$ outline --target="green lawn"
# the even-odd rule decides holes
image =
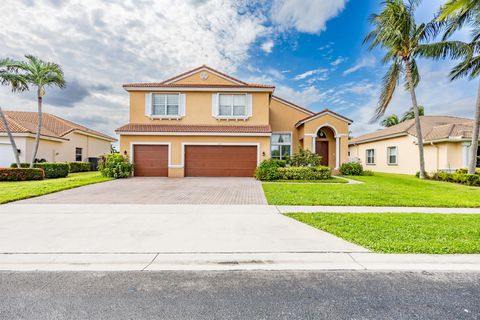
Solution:
[[[277,180],[265,182],[263,183],[301,183],[305,184],[320,183],[348,183],[348,181],[346,180],[333,177],[332,177],[328,179],[318,180]]]
[[[67,189],[75,188],[80,186],[107,181],[112,179],[104,177],[98,172],[83,172],[81,173],[70,173],[66,178],[49,179],[38,181],[3,182],[0,182],[0,204],[22,199],[34,197]]]
[[[413,213],[409,214],[395,213],[367,213],[363,214],[349,213],[292,213],[287,216],[323,230],[377,252],[386,253],[426,253],[431,254],[480,253],[480,215],[454,214],[427,214]]]
[[[413,176],[396,174],[376,173],[374,176],[366,176],[354,177],[354,179],[364,182],[363,184],[331,184],[327,185],[317,184],[284,184],[280,183],[272,184],[263,184],[264,191],[269,204],[278,205],[353,205],[376,206],[406,206],[445,207],[480,207],[480,188],[451,183],[428,180],[421,180]]]

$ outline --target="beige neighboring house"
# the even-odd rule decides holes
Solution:
[[[354,138],[349,141],[349,156],[351,161],[359,161],[368,170],[382,172],[410,174],[414,174],[419,171],[419,160],[416,130],[414,120],[409,120],[399,124]],[[421,116],[422,133],[424,142],[425,165],[427,173],[442,170],[450,171],[460,168],[467,168],[469,160],[473,123],[471,119],[449,116]]]
[[[43,113],[41,136],[40,144],[37,154],[37,159],[44,159],[49,162],[62,162],[87,161],[91,157],[97,157],[110,152],[111,145],[116,139],[107,135],[48,113]],[[37,112],[9,111],[4,111],[7,121],[12,132],[18,149],[20,150],[20,162],[29,162],[32,156],[34,147],[36,130],[38,121]],[[15,161],[10,142],[3,124],[0,121],[0,167],[8,167]]]
[[[303,148],[321,155],[323,164],[335,168],[348,160],[348,131],[351,120],[328,109],[316,113],[274,95],[275,87],[267,84],[250,84],[209,67],[202,66],[160,82],[129,84],[123,86],[130,96],[130,107],[129,122],[116,130],[120,137],[120,152],[129,157],[134,164],[134,176],[164,176],[173,177],[196,176],[252,176],[257,165],[263,160],[271,158],[282,159]]]

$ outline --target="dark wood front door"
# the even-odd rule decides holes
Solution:
[[[134,153],[133,157],[134,167],[134,176],[168,176],[168,146],[164,145],[134,145]]]
[[[324,166],[328,166],[329,164],[329,157],[328,159],[329,151],[329,146],[328,141],[316,141],[316,154],[320,155],[322,157],[321,160],[321,164]]]
[[[185,176],[209,176],[252,177],[257,164],[257,146],[211,146],[199,145],[197,146],[185,146]]]

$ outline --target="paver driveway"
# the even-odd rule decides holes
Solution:
[[[126,179],[120,179],[108,182],[90,185],[15,202],[18,203],[69,204],[267,204],[260,182],[252,178],[172,178],[150,177],[137,177]]]

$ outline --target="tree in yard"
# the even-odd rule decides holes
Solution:
[[[375,114],[375,120],[383,116],[390,103],[401,76],[403,76],[405,83],[405,89],[409,91],[411,98],[413,111],[415,116],[415,125],[419,152],[420,174],[420,178],[425,178],[425,165],[422,134],[419,110],[415,91],[420,79],[415,58],[415,54],[419,45],[427,42],[430,38],[435,36],[438,29],[437,22],[424,23],[417,25],[414,18],[414,12],[418,0],[412,0],[405,2],[402,0],[386,0],[384,9],[381,13],[372,15],[371,22],[374,26],[374,30],[368,33],[364,40],[364,43],[370,43],[369,49],[379,47],[387,51],[382,60],[384,64],[390,63],[389,69],[383,79],[383,84],[377,108]]]
[[[37,91],[38,119],[36,136],[35,141],[35,145],[33,150],[32,159],[30,163],[31,169],[36,158],[39,145],[42,125],[42,103],[45,92],[45,88],[49,86],[55,86],[61,88],[65,88],[65,82],[63,72],[61,66],[52,62],[46,62],[32,55],[25,55],[26,61],[19,61],[9,60],[5,64],[5,68],[10,71],[18,72],[18,74],[22,79],[22,81],[32,86],[36,87]]]
[[[421,48],[421,51],[424,56],[439,59],[450,58],[455,59],[461,58],[461,62],[454,67],[450,73],[450,78],[452,81],[463,77],[468,77],[471,81],[480,75],[480,1],[476,0],[448,0],[440,10],[440,15],[438,19],[446,24],[446,29],[442,41],[425,48]],[[468,171],[469,174],[474,174],[477,163],[477,155],[480,125],[480,79],[477,90],[477,98],[475,110],[475,114],[470,151],[470,157]],[[447,39],[464,26],[471,27],[471,43],[465,43],[458,41],[447,41]]]
[[[20,75],[14,70],[10,70],[5,66],[13,62],[9,58],[5,59],[0,59],[0,85],[10,86],[12,92],[28,90],[28,85]],[[9,138],[12,149],[17,167],[20,168],[19,152],[14,139],[7,120],[5,114],[0,106],[0,117],[3,125]]]
[[[402,117],[400,121],[401,122],[407,121],[408,120],[415,119],[415,114],[413,108],[410,108],[409,111],[405,112]],[[422,106],[418,106],[419,117],[420,116],[424,116],[424,107]]]
[[[381,121],[381,125],[385,127],[390,127],[396,125],[400,123],[400,121],[397,115],[394,114],[387,117]]]

